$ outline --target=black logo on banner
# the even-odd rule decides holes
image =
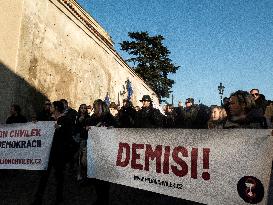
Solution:
[[[246,202],[252,204],[256,204],[262,201],[264,197],[264,189],[263,185],[260,180],[252,176],[246,176],[242,178],[241,178],[238,183],[237,186],[237,190],[240,197]]]

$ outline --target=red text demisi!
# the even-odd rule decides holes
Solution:
[[[198,178],[197,167],[199,162],[203,165],[204,170],[201,176],[204,180],[210,180],[209,165],[209,160],[210,148],[187,148],[180,146],[175,147],[171,149],[171,146],[165,146],[159,145],[153,146],[149,144],[138,144],[134,143],[130,146],[128,143],[124,143],[120,142],[119,144],[117,156],[116,161],[116,166],[122,167],[126,167],[130,164],[130,168],[141,170],[150,171],[153,167],[149,166],[151,161],[155,160],[156,164],[155,169],[157,173],[169,174],[171,172],[178,177],[183,177],[190,173],[191,178],[196,179]],[[202,163],[198,161],[198,151],[199,149],[203,150],[203,158]],[[190,163],[187,164],[182,158],[190,158]],[[142,164],[138,161],[143,158],[144,164]],[[174,163],[175,164],[170,164],[170,157]],[[140,155],[141,149],[144,154]]]

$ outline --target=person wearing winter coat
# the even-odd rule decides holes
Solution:
[[[158,109],[154,108],[152,104],[152,100],[149,95],[143,95],[142,99],[140,101],[143,105],[140,111],[137,112],[135,123],[135,127],[138,128],[158,128],[162,127],[163,120],[163,116]]]

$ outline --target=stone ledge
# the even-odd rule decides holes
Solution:
[[[87,27],[89,31],[90,31],[105,43],[110,47],[112,48],[114,43],[113,42],[109,35],[107,33],[87,12],[83,11],[85,10],[74,0],[58,0],[58,2],[60,2],[66,8],[81,22]]]

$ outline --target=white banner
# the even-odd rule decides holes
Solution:
[[[38,170],[43,170],[47,169],[49,156],[53,137],[54,133],[54,126],[55,122],[40,122],[34,123],[24,123],[5,125],[0,125],[0,169],[15,169]]]
[[[271,130],[248,130],[244,129],[228,130],[194,130],[172,129],[109,129],[101,127],[92,127],[90,131],[87,145],[88,159],[88,177],[95,178],[111,182],[171,196],[207,204],[228,205],[259,204],[267,204],[267,199],[273,155],[273,138],[271,135]]]

